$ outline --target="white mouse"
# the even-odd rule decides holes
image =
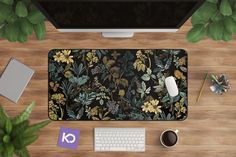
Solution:
[[[171,77],[167,77],[165,80],[165,84],[168,92],[171,97],[174,97],[178,95],[179,93],[177,85],[175,80],[173,76],[169,76]]]

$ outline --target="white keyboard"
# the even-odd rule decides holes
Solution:
[[[94,131],[94,150],[97,151],[121,151],[140,152],[144,152],[145,150],[145,128],[95,128]]]

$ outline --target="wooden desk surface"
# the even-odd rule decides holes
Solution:
[[[227,43],[223,42],[214,42],[210,40],[204,40],[197,44],[188,43],[185,39],[186,32],[190,27],[189,23],[185,24],[178,33],[137,33],[132,39],[106,39],[101,37],[100,33],[59,33],[49,22],[47,25],[47,36],[45,40],[41,41],[36,41],[33,36],[26,44],[12,43],[4,40],[0,40],[0,71],[4,69],[10,58],[14,57],[36,70],[35,74],[17,105],[14,104],[1,96],[0,102],[6,109],[11,117],[22,111],[26,104],[36,99],[37,105],[31,117],[31,123],[37,122],[48,117],[47,88],[47,62],[48,58],[47,55],[50,49],[57,48],[182,48],[188,51],[189,57],[189,115],[188,119],[182,122],[122,122],[53,122],[47,127],[40,132],[41,135],[38,141],[33,144],[29,147],[30,153],[32,157],[90,157],[94,156],[99,157],[109,157],[113,156],[132,157],[165,157],[169,156],[178,157],[236,157],[236,102],[236,67],[236,41]],[[93,150],[93,127],[146,127],[146,153],[95,153]],[[209,87],[210,83],[208,82],[201,99],[198,104],[195,103],[199,89],[206,71],[213,73],[226,73],[233,88],[229,92],[221,96],[216,95],[210,92]],[[60,126],[74,128],[79,128],[81,131],[81,137],[78,150],[68,150],[57,147],[57,139],[59,132]],[[171,149],[166,149],[160,146],[159,136],[162,131],[169,128],[179,129],[180,140],[177,146]]]

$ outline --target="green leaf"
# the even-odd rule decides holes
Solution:
[[[38,40],[40,40],[44,39],[46,33],[46,29],[45,24],[46,23],[42,22],[41,23],[34,25],[34,31]]]
[[[4,132],[1,128],[0,131],[0,140],[1,138],[0,143],[0,149],[2,147],[4,142],[3,143],[3,138],[5,135],[5,130]],[[1,155],[1,150],[0,153]]]
[[[12,144],[8,144],[10,145],[5,146],[5,149],[3,153],[3,157],[12,157],[14,153],[14,146]]]
[[[4,135],[3,137],[3,141],[5,144],[9,143],[11,138],[10,137],[9,135]]]
[[[16,137],[13,141],[13,143],[15,147],[15,149],[19,150],[29,145],[38,139],[38,136],[36,135],[30,135],[26,136],[22,134],[20,134],[20,135]]]
[[[0,136],[4,135],[5,133],[5,131],[4,130],[0,128]]]
[[[37,10],[35,11],[33,11],[29,13],[28,17],[27,17],[29,21],[33,24],[37,24],[42,23],[45,19],[44,15],[39,11]]]
[[[13,126],[13,131],[12,129],[11,136],[12,138],[16,138],[17,136],[17,135],[21,134],[27,129],[29,125],[29,121],[27,120],[24,121],[18,124]]]
[[[2,152],[4,151],[4,148],[1,144],[0,147],[0,157],[1,157]]]
[[[78,78],[76,77],[72,77],[68,80],[72,83],[76,83],[79,87],[80,86],[86,83],[89,79],[89,77],[85,75],[82,75],[82,76]]]
[[[232,40],[232,34],[231,34],[226,31],[224,31],[223,36],[223,40],[227,42]]]
[[[0,104],[0,128],[4,128],[5,126],[6,121],[9,119],[9,118],[2,106]]]
[[[8,23],[14,23],[18,18],[14,12],[11,12],[11,13],[6,20],[7,20]]]
[[[224,17],[223,15],[217,12],[215,16],[211,17],[212,22],[214,22],[222,20]]]
[[[232,17],[235,22],[236,22],[236,10],[235,10],[232,15],[231,17]]]
[[[27,128],[24,132],[24,134],[30,135],[42,128],[48,125],[51,121],[52,120],[47,120],[43,121],[39,123],[33,125]]]
[[[220,6],[220,10],[221,14],[225,16],[229,16],[232,15],[232,9],[230,4],[228,0],[222,0]]]
[[[217,6],[215,4],[207,2],[205,2],[193,15],[191,21],[193,25],[200,24],[206,24],[209,20],[211,17],[215,16],[215,15],[217,12]]]
[[[167,93],[162,99],[161,102],[164,103],[168,102],[170,99]]]
[[[22,1],[18,1],[16,5],[15,12],[17,16],[22,17],[26,17],[28,15],[28,11],[26,6]]]
[[[38,138],[38,136],[36,135],[31,135],[33,136],[25,137],[22,142],[22,147],[25,147],[36,141]]]
[[[141,78],[145,81],[149,81],[150,79],[150,75],[146,74],[144,74]]]
[[[31,3],[31,0],[22,0],[22,2],[26,5],[27,9],[30,4],[33,5],[35,5]]]
[[[20,123],[28,119],[32,111],[34,106],[35,106],[35,101],[31,102],[31,103],[20,115],[16,116],[13,120],[13,124],[15,125]]]
[[[5,26],[3,26],[2,28],[0,28],[0,38],[5,38],[7,36],[5,35],[6,33],[5,33]],[[1,127],[1,124],[0,124]],[[0,122],[1,123],[1,122]]]
[[[31,3],[28,8],[29,10],[29,12],[36,11],[38,11],[38,9],[35,5]],[[29,1],[27,0],[25,0],[27,1]],[[30,1],[32,0],[29,0]]]
[[[222,39],[224,30],[223,21],[219,21],[211,23],[208,27],[208,36],[214,40],[220,40]]]
[[[205,25],[199,24],[197,25],[196,25],[189,31],[187,35],[187,39],[189,42],[193,42],[194,43],[199,41],[204,38],[204,37],[206,34],[206,28],[203,26]]]
[[[0,2],[4,3],[8,5],[12,5],[14,2],[14,0],[0,0]]]
[[[26,34],[25,36],[23,33],[21,33],[18,35],[18,39],[17,40],[22,43],[27,42],[28,38]]]
[[[11,8],[11,6],[4,4],[0,2],[0,23],[3,23],[10,15],[12,11]]]
[[[33,25],[29,22],[27,18],[22,18],[19,20],[20,30],[21,30],[23,34],[27,35],[31,35],[33,31]]]
[[[206,1],[212,3],[217,4],[218,0],[208,0]]]
[[[231,34],[231,35],[235,33],[236,33],[236,22],[230,17],[226,17],[224,20],[224,26],[227,32]]]
[[[20,157],[30,157],[29,153],[26,147],[23,148],[19,150],[16,150],[14,151],[16,155],[18,155]]]
[[[6,120],[5,126],[5,130],[8,135],[11,133],[12,129],[12,127],[13,127],[10,119]]]
[[[10,41],[13,42],[17,41],[18,36],[19,32],[19,28],[17,24],[18,23],[10,23],[6,25],[6,29],[5,30],[6,34],[6,38]]]

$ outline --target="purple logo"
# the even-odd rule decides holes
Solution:
[[[60,130],[60,134],[58,140],[58,146],[65,148],[73,149],[77,149],[78,144],[79,140],[80,130],[73,129],[67,128],[65,128],[61,127]]]

